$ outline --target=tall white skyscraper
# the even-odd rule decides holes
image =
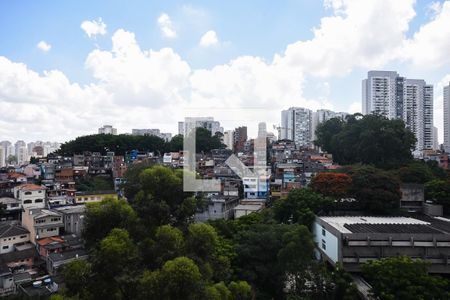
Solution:
[[[21,140],[20,140],[15,143],[15,154],[18,166],[19,165],[23,164],[28,161],[28,150],[27,146],[25,142]]]
[[[444,145],[444,149],[448,154],[450,151],[450,82],[448,85],[444,87],[443,96],[443,117]]]
[[[195,128],[197,128],[201,127],[207,129],[212,132],[210,134],[214,135],[218,132],[223,133],[223,127],[220,126],[220,122],[218,121],[214,121],[214,117],[186,117],[184,122],[178,122],[178,128],[179,134],[183,134],[185,137],[187,133],[188,133]]]
[[[232,130],[226,130],[225,132],[224,130],[223,142],[226,146],[227,149],[233,150],[234,148],[234,131]]]
[[[408,79],[399,76],[397,72],[389,71],[368,71],[368,78],[362,81],[362,98],[363,114],[367,114],[374,113],[382,115],[390,119],[398,118],[403,120],[408,128],[414,133],[417,140],[416,146],[416,150],[433,149],[433,86],[420,79]]]
[[[296,107],[292,107],[287,110],[283,110],[281,113],[281,118],[280,139],[286,139],[294,141],[297,146],[304,147],[312,147],[312,111],[308,109],[304,108]]]
[[[260,122],[258,125],[258,137],[262,137],[267,136],[267,126],[265,122]]]

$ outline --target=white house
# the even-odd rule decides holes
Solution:
[[[15,246],[25,244],[23,243],[29,242],[30,238],[30,234],[28,230],[18,225],[12,224],[4,224],[0,226],[0,254],[7,253],[15,251]]]
[[[31,208],[29,207],[38,208],[45,208],[46,193],[46,189],[45,187],[33,184],[23,184],[18,186],[14,187],[13,194],[14,192],[14,197],[20,200],[23,208]]]

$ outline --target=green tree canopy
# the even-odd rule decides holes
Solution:
[[[444,210],[444,214],[450,214],[450,180],[444,180],[436,179],[431,181],[430,181],[425,184],[425,196],[426,200],[431,200],[438,204],[442,205]]]
[[[384,117],[377,115],[363,115],[356,114],[348,117],[345,121],[337,119],[332,119],[320,124],[317,128],[316,133],[317,139],[314,143],[333,155],[333,160],[341,165],[345,165],[358,163],[369,164],[384,168],[390,168],[398,166],[412,159],[411,151],[414,149],[416,140],[413,133],[405,127],[404,121],[398,119],[390,120]]]
[[[371,285],[373,295],[381,300],[386,300],[403,299],[407,300],[411,299],[449,299],[450,295],[448,291],[450,286],[446,280],[440,277],[429,275],[427,270],[428,264],[422,260],[413,260],[408,257],[403,256],[371,261],[362,266],[363,274]]]
[[[305,225],[309,227],[311,226],[316,214],[320,212],[324,212],[331,208],[334,201],[332,198],[326,197],[309,189],[294,189],[289,192],[288,197],[277,200],[274,204],[273,210],[274,212],[274,217],[278,222],[287,223],[297,223]]]
[[[137,222],[137,216],[132,207],[128,204],[126,200],[122,199],[117,200],[117,199],[108,198],[98,203],[89,203],[87,206],[86,216],[84,222],[83,239],[85,240],[88,247],[92,247],[106,236],[112,228],[122,228],[134,233]]]

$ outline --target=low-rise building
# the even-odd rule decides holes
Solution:
[[[105,199],[108,198],[118,199],[118,197],[117,193],[113,190],[109,191],[103,191],[83,192],[77,192],[75,196],[75,204],[82,204],[96,202],[100,202]]]
[[[49,237],[56,236],[60,235],[60,228],[64,226],[63,223],[62,216],[59,212],[53,211],[47,209],[33,208],[26,208],[22,216],[22,226],[26,228],[30,233],[30,240],[34,245],[38,239]]]
[[[45,208],[46,193],[46,189],[44,186],[40,186],[35,184],[22,184],[13,188],[14,197],[20,200],[23,208],[32,208],[30,207],[39,208]]]
[[[239,203],[239,196],[211,195],[207,200],[206,206],[198,210],[195,216],[196,221],[201,222],[206,222],[207,220],[224,219],[229,219],[233,217],[234,213],[234,209]]]
[[[63,215],[64,229],[64,233],[72,234],[81,235],[83,229],[85,212],[86,208],[85,205],[77,205],[75,206],[65,206],[56,208],[54,209]]]
[[[27,229],[15,224],[0,224],[0,254],[12,252],[16,250],[16,245],[22,245],[30,241],[30,233]]]
[[[362,264],[368,261],[401,255],[405,255],[414,258],[420,258],[430,263],[429,271],[433,273],[450,273],[450,219],[439,217],[432,217],[424,215],[418,215],[414,217],[384,217],[362,216],[346,216],[316,217],[313,227],[314,238],[318,248],[318,255],[323,259],[333,265],[340,263],[348,272],[359,272]]]

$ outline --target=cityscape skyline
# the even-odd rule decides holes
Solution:
[[[5,42],[0,47],[0,107],[9,114],[1,119],[0,139],[46,140],[53,139],[63,142],[88,133],[101,124],[113,124],[123,132],[130,132],[134,128],[158,128],[163,132],[177,133],[177,122],[187,116],[190,108],[204,109],[202,115],[222,119],[224,128],[234,128],[242,124],[254,128],[238,115],[223,118],[223,109],[257,109],[270,111],[264,120],[269,126],[280,125],[279,111],[292,107],[303,107],[314,110],[327,109],[352,113],[361,110],[360,81],[369,70],[394,70],[409,78],[422,78],[435,87],[434,124],[439,130],[441,144],[443,140],[443,88],[450,80],[447,31],[450,26],[450,1],[372,1],[362,4],[357,1],[301,1],[297,2],[254,4],[231,3],[223,4],[194,1],[188,4],[176,1],[169,3],[141,1],[129,8],[133,18],[122,18],[123,3],[108,3],[109,10],[105,11],[105,2],[92,3],[88,14],[81,8],[86,3],[56,4],[46,1],[30,5],[31,9],[24,11],[19,3],[2,3],[0,9],[0,39]],[[10,27],[17,17],[25,21]]]

